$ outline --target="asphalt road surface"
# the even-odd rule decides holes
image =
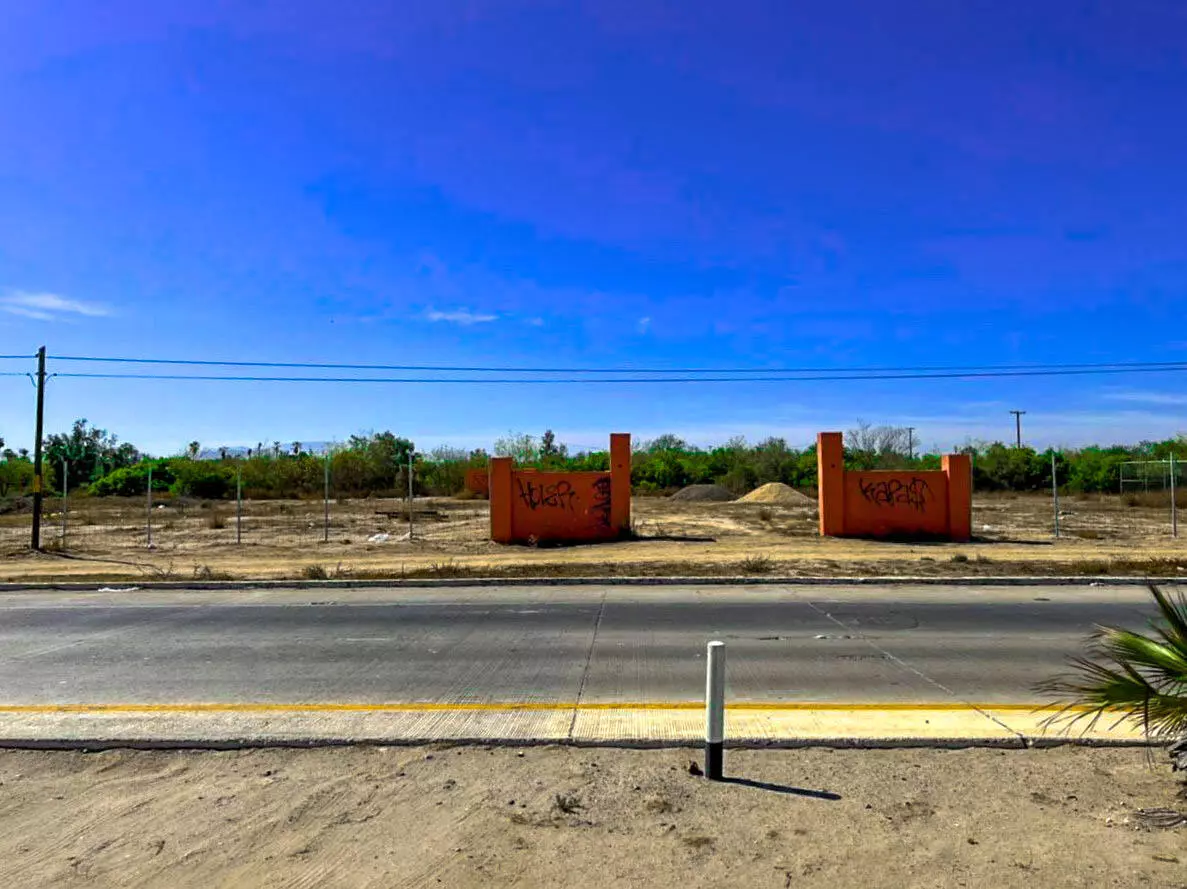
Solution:
[[[705,642],[717,638],[728,645],[728,700],[763,702],[1041,702],[1032,685],[1060,670],[1067,655],[1076,653],[1096,623],[1142,626],[1152,610],[1144,588],[1035,587],[1023,587],[575,587],[59,594],[25,592],[0,595],[0,704],[415,702],[673,702],[702,700]]]

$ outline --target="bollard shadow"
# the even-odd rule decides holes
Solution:
[[[741,786],[783,794],[830,801],[837,801],[842,799],[841,795],[832,792],[807,789],[738,777],[724,776],[718,782]]]

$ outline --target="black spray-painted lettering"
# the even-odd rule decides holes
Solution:
[[[570,482],[564,480],[551,484],[536,485],[532,482],[517,478],[519,497],[526,507],[533,510],[543,507],[556,508],[573,511],[573,501],[579,499]]]
[[[859,478],[859,486],[862,496],[868,501],[878,506],[894,506],[902,504],[921,512],[926,511],[927,501],[935,499],[926,480],[918,477],[913,477],[908,483],[897,479],[881,480],[867,480]]]
[[[611,502],[611,481],[609,477],[599,477],[593,484],[595,499],[588,512],[593,517],[599,528],[610,528]]]

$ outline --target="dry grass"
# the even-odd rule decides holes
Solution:
[[[1187,575],[1187,547],[1170,537],[1168,502],[1161,507],[1130,506],[1116,494],[1061,498],[1060,539],[1053,538],[1053,512],[1050,497],[1000,494],[975,498],[973,544],[910,541],[888,542],[819,538],[815,506],[731,503],[684,503],[653,497],[634,499],[631,537],[611,544],[540,548],[493,545],[489,540],[489,504],[484,500],[418,499],[413,512],[414,538],[409,542],[406,500],[378,499],[331,502],[330,542],[324,543],[324,505],[319,501],[245,502],[241,546],[235,543],[235,517],[225,504],[170,500],[152,514],[154,550],[148,551],[141,500],[80,499],[70,505],[64,558],[28,553],[29,513],[0,514],[0,580],[25,579],[85,580],[188,579],[190,565],[204,566],[212,577],[364,579],[499,577],[695,576],[1014,575],[1123,573],[1167,577]],[[59,504],[49,500],[44,535],[51,548],[58,548]]]

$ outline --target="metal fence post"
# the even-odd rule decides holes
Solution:
[[[413,455],[410,450],[408,461],[408,505],[409,541],[413,540],[413,465]]]
[[[236,494],[236,543],[241,545],[242,498],[241,493],[241,467],[237,467]]]
[[[329,537],[330,513],[329,497],[330,485],[330,459],[328,451],[324,463],[324,529],[323,542],[328,543]]]
[[[152,532],[152,522],[151,518],[152,512],[152,467],[150,463],[148,470],[147,482],[146,513],[147,545],[149,549],[153,549]]]
[[[725,644],[720,641],[710,641],[707,648],[705,761],[705,776],[711,780],[720,780],[722,776],[723,758],[724,723],[725,663]]]
[[[62,465],[62,503],[61,526],[61,543],[64,550],[65,544],[67,532],[68,479],[68,461],[63,458]]]
[[[1059,501],[1056,462],[1056,453],[1052,449],[1051,456],[1051,470],[1054,513],[1054,537],[1060,538],[1059,517]]]
[[[1175,460],[1175,456],[1172,450],[1170,457],[1170,485],[1171,515],[1172,537],[1177,538],[1177,514],[1176,491],[1176,480],[1175,475],[1176,471]]]

